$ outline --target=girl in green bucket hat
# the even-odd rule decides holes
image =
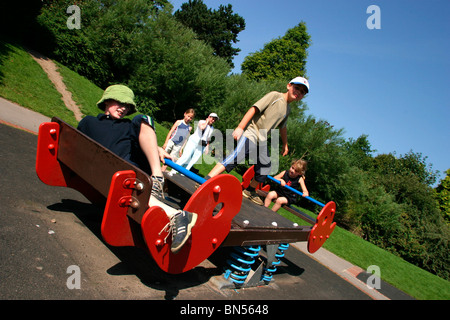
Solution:
[[[152,190],[148,206],[159,206],[165,211],[170,220],[172,238],[171,251],[176,254],[182,247],[190,236],[192,227],[196,224],[197,214],[175,209],[163,203],[164,197],[163,188],[164,180],[161,168],[160,161],[164,162],[164,157],[171,158],[164,149],[160,148],[157,144],[156,134],[153,119],[148,116],[140,114],[136,116],[131,120],[123,118],[128,114],[137,112],[134,93],[131,89],[123,85],[112,85],[105,90],[97,105],[104,113],[95,116],[85,116],[78,125],[79,130],[111,151],[151,175],[152,185]]]

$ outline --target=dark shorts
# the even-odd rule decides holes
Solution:
[[[258,182],[263,183],[266,179],[270,172],[271,168],[271,163],[268,149],[266,144],[258,146],[246,137],[242,137],[238,142],[237,146],[233,152],[226,158],[222,161],[222,165],[224,165],[227,172],[231,171],[239,164],[243,163],[246,158],[248,159],[250,164],[254,164],[255,175],[254,179]]]
[[[285,197],[288,201],[287,206],[289,206],[292,204],[297,202],[297,195],[294,194],[282,188],[278,188],[274,191],[277,193],[278,197]]]

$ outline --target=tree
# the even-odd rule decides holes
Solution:
[[[265,45],[262,50],[251,54],[246,57],[242,64],[242,71],[249,79],[260,80],[265,79],[269,80],[278,79],[291,79],[298,76],[305,76],[306,72],[306,66],[307,50],[310,44],[310,36],[307,32],[306,24],[302,21],[296,27],[289,29],[283,37],[275,39]]]
[[[355,140],[351,138],[343,145],[347,150],[350,161],[352,166],[355,166],[363,170],[369,170],[372,165],[372,153],[376,151],[371,149],[371,145],[368,139],[368,136],[363,134]]]
[[[437,200],[439,208],[447,224],[449,224],[450,222],[450,169],[446,170],[446,177],[443,179],[441,181],[437,188],[435,190],[435,199]]]
[[[397,254],[406,260],[418,266],[445,278],[449,277],[450,271],[447,263],[448,259],[448,250],[449,230],[442,217],[433,195],[435,191],[427,184],[433,181],[435,174],[426,163],[422,155],[412,151],[398,158],[391,154],[380,155],[374,158],[374,164],[372,172],[378,184],[384,188],[386,192],[394,197],[396,203],[402,205],[402,213],[400,221],[404,227],[404,232],[391,243],[392,249]]]
[[[232,47],[232,44],[238,42],[237,37],[239,33],[245,29],[245,20],[237,14],[233,14],[231,3],[226,6],[220,5],[218,10],[209,10],[202,0],[189,0],[189,3],[183,3],[180,9],[174,13],[174,17],[186,26],[194,30],[200,40],[204,41],[214,49],[214,54],[225,59],[233,69],[234,65],[232,61],[235,55],[239,53],[240,49]]]
[[[152,114],[160,121],[169,121],[173,123],[174,119],[181,117],[186,109],[194,108],[198,117],[202,118],[214,110],[222,102],[224,93],[224,79],[229,71],[229,67],[225,60],[212,54],[212,48],[203,42],[196,39],[194,32],[177,21],[170,14],[161,14],[148,24],[150,32],[145,32],[137,44],[139,54],[134,57],[134,63],[136,67],[131,75],[128,82],[138,96],[143,112]]]
[[[69,16],[66,12],[69,2],[60,0],[61,1],[44,1],[41,12],[37,18],[37,22],[44,31],[35,34],[36,44],[33,48],[60,62],[74,71],[86,77],[100,86],[105,86],[112,76],[111,68],[107,61],[100,51],[100,47],[96,46],[91,33],[90,24],[94,21],[98,21],[100,12],[97,1],[93,0],[85,0],[78,3],[82,13],[81,29],[76,29],[70,30],[66,23]]]
[[[97,7],[101,3],[100,10],[98,15],[94,21],[91,17],[87,31],[98,55],[102,57],[111,69],[112,76],[109,80],[116,83],[121,82],[125,83],[134,73],[137,66],[137,59],[141,53],[141,38],[147,33],[151,32],[150,25],[153,20],[160,14],[171,11],[172,7],[167,0],[136,0],[132,1],[118,0],[103,0],[97,1]]]
[[[117,0],[84,0],[76,1],[76,5],[80,7],[81,17],[81,29],[68,29],[66,22],[69,17],[66,11],[71,2],[66,0],[43,0],[41,12],[37,18],[39,25],[44,31],[35,32],[34,36],[38,45],[33,48],[44,53],[104,88],[112,82],[125,82],[135,67],[134,57],[140,53],[136,43],[143,33],[148,32],[148,23],[161,12],[172,10],[172,5],[166,0],[137,0],[133,1]]]
[[[306,174],[306,183],[312,197],[322,202],[335,201],[339,207],[345,198],[344,188],[342,181],[349,168],[349,162],[346,156],[345,150],[342,146],[344,142],[343,134],[343,130],[337,130],[325,120],[319,120],[311,115],[305,116],[304,109],[300,109],[299,114],[295,117],[289,118],[287,129],[288,133],[288,141],[290,153],[290,157],[281,157],[280,161],[288,161],[279,165],[288,168],[290,160],[302,157],[308,161],[308,168]],[[310,203],[303,201],[301,205],[310,206]]]

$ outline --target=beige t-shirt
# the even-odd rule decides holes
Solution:
[[[274,91],[267,94],[253,105],[260,111],[252,118],[243,135],[255,143],[267,141],[267,136],[270,130],[278,127],[282,128],[286,126],[287,120],[290,112],[290,108],[282,93]]]

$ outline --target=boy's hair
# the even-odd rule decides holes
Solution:
[[[307,169],[307,161],[300,159],[298,160],[293,160],[291,164],[291,166],[293,166],[296,171],[297,172],[298,172],[303,176],[304,176]]]

